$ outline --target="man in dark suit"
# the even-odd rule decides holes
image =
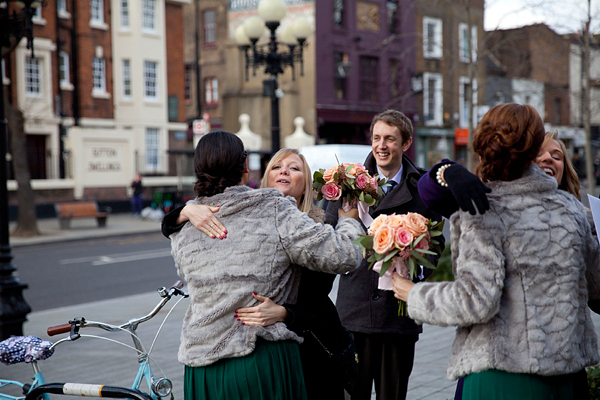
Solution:
[[[368,269],[368,263],[364,260],[359,268],[340,277],[339,289],[337,299],[337,308],[343,325],[353,332],[359,358],[359,372],[351,400],[370,400],[373,382],[378,400],[405,399],[409,377],[413,366],[415,344],[423,328],[408,317],[398,317],[398,302],[392,291],[378,290],[378,274]],[[425,207],[418,194],[417,183],[425,171],[416,167],[404,154],[412,144],[413,136],[413,127],[411,121],[401,112],[394,110],[387,110],[374,117],[371,126],[372,151],[364,162],[369,173],[387,177],[392,186],[376,206],[369,209],[370,215],[374,218],[381,214],[405,214],[409,212],[417,212],[437,222],[443,218]],[[340,206],[340,202],[330,202],[327,209],[326,221],[336,226],[337,220],[337,210]],[[420,278],[424,279],[432,271],[425,269]],[[435,266],[440,255],[430,258]]]

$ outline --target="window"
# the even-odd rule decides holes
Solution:
[[[344,1],[346,0],[334,0],[333,6],[334,8],[333,12],[334,26],[337,28],[343,28],[344,26]]]
[[[425,58],[442,58],[442,20],[437,18],[423,17],[423,50]]]
[[[70,84],[69,63],[69,54],[61,51],[59,54],[59,66],[58,64],[60,83],[62,85],[66,85]]]
[[[205,105],[216,105],[218,102],[218,82],[217,78],[211,77],[213,78],[207,78],[204,80],[205,92]]]
[[[401,69],[402,63],[398,60],[390,60],[389,70],[390,82],[390,93],[393,100],[399,96],[400,96],[401,84],[400,78],[401,74],[400,67]]]
[[[93,93],[106,93],[106,73],[105,60],[104,58],[94,57],[93,60]]]
[[[1,75],[2,83],[5,85],[10,84],[10,81],[6,73],[6,70],[5,59],[2,59],[1,62]]]
[[[66,14],[67,13],[66,0],[57,0],[57,6],[58,12],[62,14]]]
[[[41,21],[43,19],[42,12],[42,6],[40,3],[35,9],[32,19],[35,20]]]
[[[441,125],[443,122],[443,115],[442,78],[442,74],[432,73],[423,73],[423,113],[426,126],[427,125]]]
[[[204,10],[203,20],[204,26],[203,24],[204,34],[204,44],[213,45],[216,41],[216,11],[212,10]]]
[[[121,0],[120,3],[120,27],[124,29],[128,29],[130,28],[129,7],[129,0]]]
[[[477,26],[471,26],[471,34],[469,39],[468,29],[468,25],[463,23],[459,24],[459,53],[460,61],[463,62],[476,61],[477,55]],[[469,59],[469,52],[471,55],[471,59]]]
[[[341,52],[334,52],[334,84],[335,98],[338,100],[345,100],[347,97],[347,83],[348,79],[347,76],[349,71],[350,65],[348,61],[348,54]]]
[[[374,57],[370,57],[360,56],[360,68],[359,72],[360,76],[360,100],[376,102],[378,99],[377,95],[378,91],[378,82],[377,77],[379,76],[378,69],[378,59]]]
[[[392,34],[398,34],[398,0],[387,0],[388,25],[389,33]]]
[[[142,7],[142,26],[143,30],[147,31],[156,32],[156,0],[143,0]]]
[[[158,98],[157,85],[157,62],[149,61],[144,61],[144,69],[145,95],[146,99],[153,99],[153,100]]]
[[[132,90],[131,89],[131,68],[129,59],[122,59],[122,94],[123,98],[128,99],[131,97]]]
[[[146,128],[146,167],[151,170],[155,170],[160,167],[159,152],[159,128]]]
[[[103,0],[91,0],[91,22],[97,24],[104,24],[104,13]]]
[[[41,85],[41,61],[39,58],[35,58],[27,56],[25,62],[25,89],[27,97],[40,97],[42,92]]]
[[[187,65],[185,66],[184,79],[184,99],[186,100],[190,100],[192,96],[191,91],[191,78],[193,71],[193,66],[191,65]]]
[[[554,101],[554,109],[553,122],[556,126],[561,124],[561,98],[555,98]]]

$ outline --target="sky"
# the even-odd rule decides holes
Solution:
[[[588,8],[588,0],[485,0],[485,17],[484,24],[486,30],[507,29],[538,23],[546,23],[558,33],[571,33],[582,29],[583,23],[587,20]],[[600,33],[600,0],[591,0],[591,17],[592,21],[591,28],[593,33]]]

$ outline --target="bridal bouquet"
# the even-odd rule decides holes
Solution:
[[[387,181],[385,178],[379,179],[378,175],[372,177],[363,165],[358,163],[343,163],[334,166],[326,170],[320,169],[313,174],[313,187],[317,192],[317,200],[325,199],[331,201],[342,199],[342,206],[346,212],[358,203],[363,202],[369,207],[375,205],[383,196],[383,188]]]
[[[362,247],[362,255],[370,263],[369,267],[380,274],[378,289],[387,290],[392,290],[392,272],[397,272],[406,279],[413,280],[420,272],[420,265],[432,269],[436,268],[425,256],[441,254],[440,242],[434,238],[442,235],[444,221],[434,222],[417,213],[410,213],[400,215],[380,215],[371,222],[366,235],[362,234],[353,242]],[[398,316],[407,316],[406,304],[399,300]]]

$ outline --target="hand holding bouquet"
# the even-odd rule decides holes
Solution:
[[[380,274],[378,287],[383,290],[392,290],[392,273],[396,272],[406,279],[413,280],[420,271],[419,265],[432,269],[436,267],[426,258],[427,254],[432,255],[441,254],[440,242],[434,238],[442,235],[444,221],[434,222],[417,213],[409,213],[401,215],[381,215],[374,219],[368,230],[368,235],[361,235],[355,240],[355,244],[359,244],[362,248],[363,255],[370,262],[369,267]],[[399,316],[407,316],[405,302],[399,301]]]
[[[321,169],[313,173],[313,187],[317,192],[317,200],[325,199],[331,201],[342,199],[342,207],[346,211],[363,201],[369,207],[375,205],[383,196],[383,192],[382,187],[386,185],[386,178],[379,179],[376,174],[373,178],[363,165],[358,163],[342,163],[334,166],[326,170]]]

